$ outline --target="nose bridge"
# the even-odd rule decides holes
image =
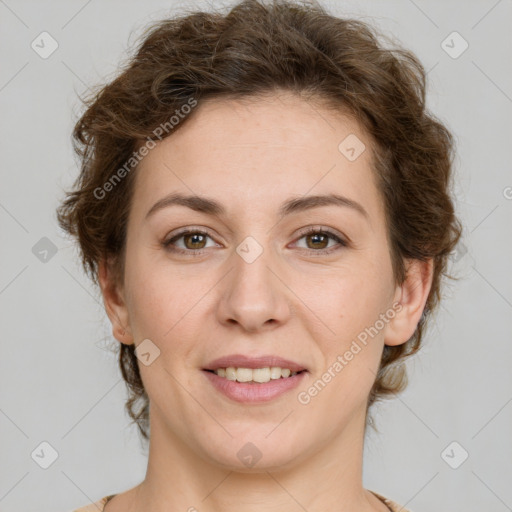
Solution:
[[[255,236],[247,236],[235,249],[230,259],[233,267],[227,280],[222,294],[220,312],[223,321],[235,321],[248,330],[256,330],[272,320],[272,323],[284,321],[289,313],[289,309],[286,294],[286,288],[275,274],[278,263],[276,256],[273,252],[271,243],[268,234],[263,233]]]

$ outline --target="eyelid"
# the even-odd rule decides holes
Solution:
[[[299,237],[303,237],[303,236],[317,232],[327,234],[339,239],[343,242],[348,244],[350,240],[346,236],[334,229],[326,226],[318,225],[312,225],[301,229],[299,232]]]
[[[338,246],[335,246],[325,249],[316,250],[312,249],[302,249],[312,254],[325,255],[337,251],[350,245],[350,240],[344,235],[333,229],[319,225],[312,225],[314,226],[309,226],[300,230],[299,235],[293,243],[295,243],[310,234],[315,234],[320,233],[326,235],[337,242]]]
[[[312,254],[325,255],[350,245],[350,240],[345,236],[330,228],[319,225],[312,225],[301,229],[298,234],[293,243],[295,243],[310,234],[315,234],[319,233],[327,235],[338,243],[338,247],[336,246],[325,249],[301,249]],[[207,228],[199,227],[189,226],[167,236],[161,244],[167,251],[184,254],[197,255],[201,255],[208,249],[185,249],[173,247],[173,242],[188,234],[200,234],[208,237],[217,244],[217,243]]]
[[[207,236],[215,242],[215,237],[213,237],[209,230],[205,228],[199,227],[190,226],[182,229],[178,229],[178,232],[173,232],[165,237],[162,243],[163,246],[167,246],[175,240],[179,239],[183,236],[189,234],[199,234]],[[187,252],[196,252],[202,249],[194,251],[189,249]]]

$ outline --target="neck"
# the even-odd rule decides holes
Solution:
[[[166,428],[163,420],[156,409],[151,414],[151,429],[148,466],[145,480],[138,486],[133,510],[151,510],[155,512],[165,512],[171,509],[192,512],[252,512],[256,510],[278,510],[282,512],[295,512],[301,508],[308,511],[337,512],[364,512],[389,510],[384,504],[362,486],[362,469],[365,411],[350,421],[341,432],[334,432],[324,440],[323,446],[311,445],[310,453],[304,453],[284,466],[274,467],[263,464],[263,458],[255,468],[224,467],[191,448],[191,444]]]

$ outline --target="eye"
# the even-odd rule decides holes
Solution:
[[[316,227],[311,227],[301,233],[302,236],[297,240],[306,239],[306,249],[315,253],[327,254],[340,249],[340,247],[333,246],[329,247],[329,240],[333,240],[343,247],[348,246],[347,242],[331,231],[327,229]]]
[[[202,254],[201,250],[207,247],[205,245],[207,238],[211,238],[207,232],[196,229],[188,229],[183,231],[182,231],[166,241],[162,242],[162,246],[167,250],[184,254],[184,253],[198,255]],[[175,243],[181,239],[183,239],[183,247],[178,247]]]
[[[199,256],[203,254],[203,249],[207,248],[206,244],[208,238],[212,239],[208,232],[198,229],[193,229],[189,228],[176,234],[166,241],[162,242],[162,245],[167,251],[195,256]],[[348,243],[336,234],[328,229],[316,227],[310,227],[303,231],[299,240],[305,239],[307,247],[305,249],[312,253],[323,254],[327,254],[340,249],[340,247],[347,247]],[[329,247],[329,241],[338,242],[333,246]],[[183,241],[181,248],[176,242]],[[214,241],[213,246],[217,245]]]

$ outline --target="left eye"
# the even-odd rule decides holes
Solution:
[[[315,252],[330,252],[332,246],[328,248],[329,240],[332,240],[343,246],[347,246],[346,242],[339,237],[335,234],[329,231],[314,229],[316,230],[311,230],[303,234],[299,240],[305,239],[307,245],[306,249],[312,250]]]

